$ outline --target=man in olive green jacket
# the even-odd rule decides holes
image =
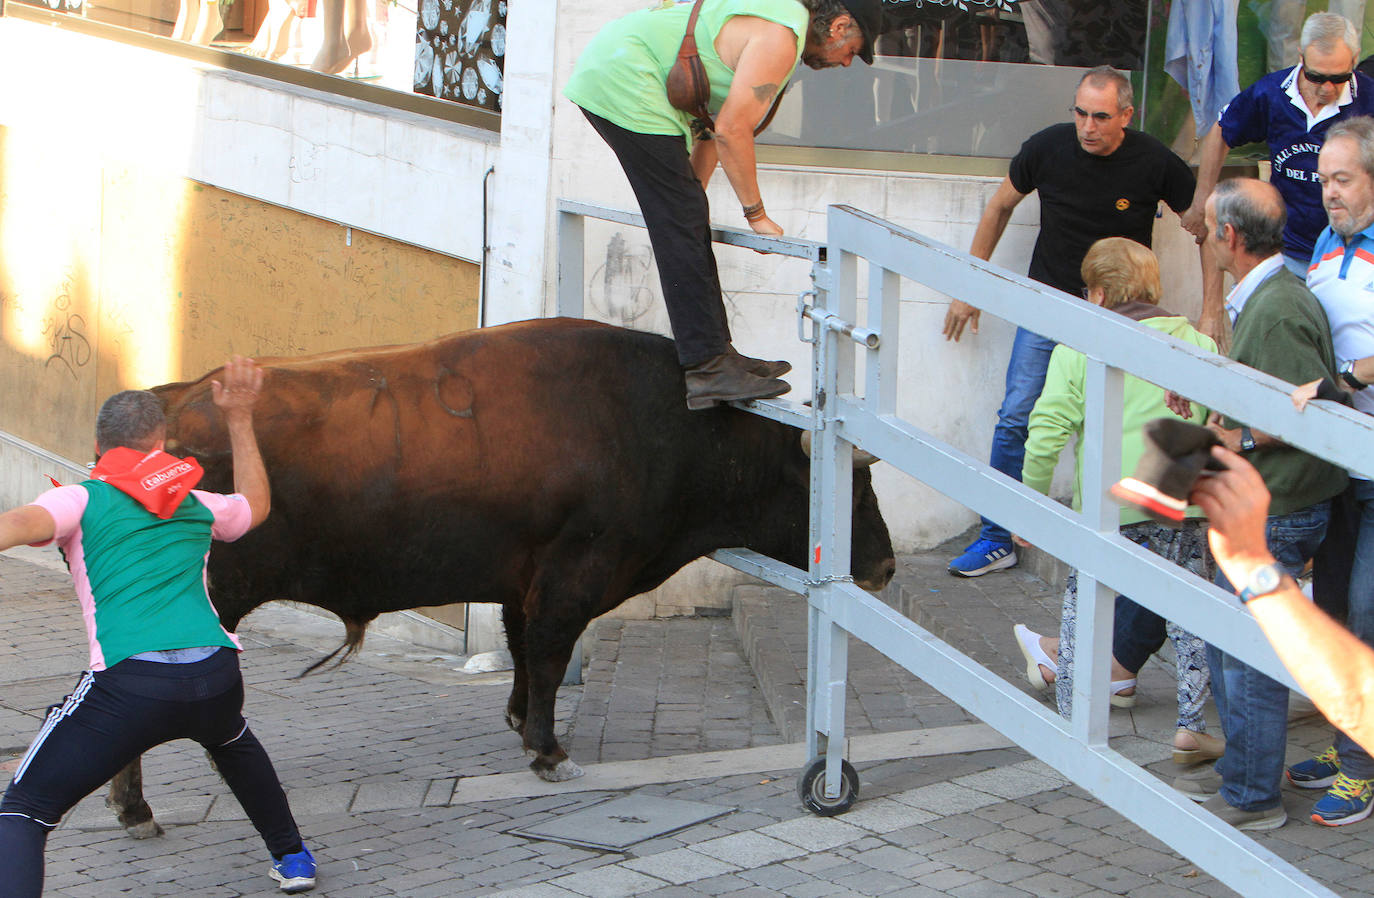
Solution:
[[[1285,208],[1274,186],[1252,179],[1233,179],[1219,184],[1206,204],[1207,239],[1216,252],[1219,266],[1232,274],[1237,283],[1225,305],[1235,324],[1230,358],[1295,384],[1338,375],[1329,325],[1321,305],[1303,283],[1284,267],[1281,255]],[[1175,786],[1241,830],[1269,830],[1283,825],[1287,818],[1279,795],[1285,760],[1288,687],[1209,645],[1212,686],[1228,746],[1215,771],[1206,769],[1177,778]],[[1208,423],[1228,449],[1242,454],[1259,471],[1272,497],[1266,529],[1267,545],[1283,573],[1296,577],[1322,541],[1330,515],[1330,499],[1345,489],[1346,471],[1237,421],[1213,414]],[[1217,584],[1238,594],[1254,584],[1232,584],[1219,574]]]

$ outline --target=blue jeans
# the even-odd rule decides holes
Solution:
[[[1054,341],[1018,327],[1006,373],[1004,399],[999,411],[990,454],[990,466],[1017,481],[1021,479],[1030,414],[1043,388],[1051,353],[1056,345]],[[1004,528],[983,516],[980,538],[1010,544],[1010,533]]]
[[[1227,743],[1224,755],[1215,765],[1223,780],[1220,793],[1229,805],[1247,811],[1264,811],[1279,805],[1287,732],[1288,687],[1209,644],[1207,649],[1212,689]],[[1280,568],[1295,578],[1321,542],[1329,520],[1330,504],[1324,501],[1295,512],[1267,518],[1266,541]],[[1236,590],[1220,570],[1215,583],[1235,594]]]
[[[1357,540],[1350,577],[1347,627],[1365,643],[1374,646],[1374,482],[1352,478],[1349,485],[1359,509]],[[1368,752],[1343,732],[1338,731],[1334,742],[1339,754],[1342,772],[1355,779],[1374,779],[1374,761]]]

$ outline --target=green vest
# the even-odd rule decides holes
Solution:
[[[81,546],[95,607],[94,634],[107,668],[139,652],[206,646],[236,647],[223,628],[207,596],[204,578],[205,560],[210,547],[213,515],[194,495],[187,496],[169,519],[161,520],[116,488],[99,480],[81,482],[90,497],[81,522]]]
[[[579,106],[627,130],[644,134],[681,135],[691,147],[690,116],[668,104],[665,83],[680,48],[693,3],[681,2],[669,6],[637,11],[607,24],[594,37],[579,58],[563,94]],[[749,15],[784,25],[795,32],[798,41],[793,70],[803,50],[809,19],[808,10],[797,0],[705,0],[695,28],[698,51],[711,85],[710,112],[717,113],[724,101],[735,73],[718,58],[713,42],[726,21],[735,15]]]

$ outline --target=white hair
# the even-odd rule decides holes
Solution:
[[[1343,42],[1358,60],[1360,52],[1360,36],[1353,24],[1343,16],[1328,12],[1321,12],[1309,16],[1303,25],[1300,36],[1300,47],[1305,52],[1308,47],[1315,45],[1328,52],[1334,49],[1337,42]]]

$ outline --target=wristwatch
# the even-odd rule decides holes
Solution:
[[[1351,389],[1357,391],[1365,389],[1368,385],[1357,378],[1354,373],[1354,360],[1347,360],[1340,366],[1339,371],[1340,376]]]
[[[1282,581],[1283,573],[1275,564],[1269,563],[1256,568],[1250,573],[1246,583],[1239,593],[1240,601],[1245,604],[1256,598],[1273,593],[1278,590]]]
[[[1253,451],[1256,447],[1256,443],[1251,430],[1248,426],[1242,426],[1240,435],[1239,448],[1242,453]]]

